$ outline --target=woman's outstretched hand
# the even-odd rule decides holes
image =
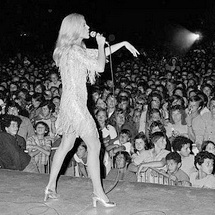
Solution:
[[[126,40],[125,45],[125,47],[132,53],[134,57],[138,57],[136,56],[140,54],[136,48],[128,42]]]

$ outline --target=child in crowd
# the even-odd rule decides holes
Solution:
[[[82,141],[81,141],[79,146],[78,146],[77,150],[72,159],[69,166],[66,171],[65,174],[65,175],[69,176],[67,175],[78,177],[83,177],[88,178],[89,176],[89,174],[87,170],[87,157],[88,153],[87,152],[87,148],[86,144]]]
[[[124,151],[118,151],[114,157],[114,168],[111,169],[106,178],[106,179],[111,180],[115,180],[118,174],[118,179],[120,180],[132,182],[136,182],[137,180],[136,174],[131,172],[127,170],[128,165],[131,161],[131,158],[128,152]]]
[[[131,157],[132,159],[132,161],[137,157],[144,151],[149,149],[149,145],[148,140],[145,135],[144,132],[140,132],[135,136],[134,141],[134,152]]]
[[[27,139],[26,144],[26,148],[28,152],[29,155],[34,158],[35,161],[37,166],[40,173],[45,173],[45,168],[48,163],[50,153],[51,149],[51,138],[48,136],[47,136],[49,132],[49,128],[47,124],[44,122],[40,121],[35,124],[35,135],[32,136]]]
[[[182,163],[181,168],[189,177],[192,172],[196,171],[194,164],[194,156],[191,152],[192,143],[193,143],[190,139],[184,136],[176,136],[172,143],[172,147],[174,151],[179,153],[181,157]]]
[[[190,176],[190,182],[191,182],[193,187],[202,188],[210,188],[215,189],[215,177],[212,173],[214,167],[214,163],[215,157],[212,153],[205,151],[201,151],[195,156],[195,160],[194,163],[197,169],[197,172],[192,173]]]
[[[51,82],[49,83],[48,88],[49,90],[51,87],[55,87],[59,88],[59,86],[61,83],[60,79],[59,81],[59,76],[57,72],[53,71],[55,72],[51,72],[50,74],[50,78]]]
[[[132,145],[130,141],[131,141],[131,132],[127,129],[122,129],[120,132],[118,140],[114,141],[115,142],[107,147],[107,151],[111,151],[109,150],[113,151],[111,153],[113,157],[117,152],[122,151],[127,151],[131,156],[131,154],[133,151]]]
[[[176,185],[189,186],[191,186],[189,177],[184,171],[180,169],[182,160],[181,161],[181,156],[176,152],[169,152],[171,153],[167,154],[166,159],[167,172],[166,172],[170,177],[170,179],[174,180]]]

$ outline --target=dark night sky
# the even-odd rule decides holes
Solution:
[[[6,0],[0,2],[0,26],[1,24],[0,41],[2,45],[7,38],[14,38],[18,39],[21,32],[29,32],[30,35],[35,37],[39,41],[51,46],[54,45],[62,18],[72,12],[76,12],[84,14],[88,24],[99,31],[104,33],[108,40],[110,34],[115,34],[115,42],[126,39],[137,43],[141,43],[145,46],[168,38],[169,30],[174,28],[174,26],[181,26],[192,31],[195,30],[207,31],[212,37],[215,30],[215,0],[144,0],[140,1],[136,0],[77,0],[78,1],[70,0]],[[27,41],[25,37],[24,41]]]

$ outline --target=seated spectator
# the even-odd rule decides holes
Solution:
[[[51,138],[48,136],[47,136],[49,132],[49,128],[47,124],[44,122],[40,121],[35,124],[35,134],[29,137],[28,138],[26,142],[26,149],[28,150],[28,154],[34,159],[40,173],[46,173],[45,168],[47,165],[49,161],[49,157],[51,149]]]
[[[18,116],[12,115],[7,115],[7,114],[1,116],[1,124],[2,132],[0,132],[0,164],[1,168],[6,169],[17,170],[27,172],[39,173],[35,162],[33,158],[25,152],[26,147],[26,143],[23,137],[22,137],[17,134],[21,120]]]
[[[194,165],[194,156],[191,152],[193,142],[188,138],[183,136],[178,136],[176,137],[175,137],[172,143],[172,145],[173,151],[179,153],[181,157],[182,162],[181,169],[182,170],[190,177],[190,174],[195,171],[196,171],[196,169]]]
[[[166,164],[165,156],[170,152],[164,148],[166,148],[166,139],[165,134],[162,133],[164,132],[155,132],[152,136],[150,142],[151,146],[150,149],[142,151],[142,152],[139,156],[134,159],[132,163],[128,167],[130,171],[139,173],[143,170],[141,169],[146,169],[149,167],[153,167],[161,169],[164,169]]]
[[[128,152],[124,151],[119,151],[121,152],[117,152],[114,157],[114,168],[112,168],[108,174],[105,179],[110,180],[116,180],[118,174],[118,180],[123,181],[134,182],[138,181],[137,180],[136,174],[131,172],[127,170],[127,168],[131,160],[131,158]]]
[[[175,185],[184,186],[191,186],[190,182],[190,178],[189,177],[184,171],[180,169],[181,165],[181,156],[176,152],[170,152],[166,157],[166,163],[167,169],[166,173],[171,177],[169,178],[175,181]]]
[[[197,170],[197,172],[195,172],[190,175],[190,182],[191,182],[193,187],[202,188],[208,188],[215,189],[215,177],[212,173],[214,168],[214,163],[215,157],[212,153],[205,151],[201,151],[195,156],[195,160],[194,163]]]
[[[5,109],[7,115],[8,114],[17,116],[21,119],[21,123],[19,127],[18,134],[18,135],[22,136],[25,140],[26,141],[28,137],[29,137],[35,134],[35,132],[32,124],[29,118],[21,115],[19,114],[21,109],[21,108],[18,103],[14,102],[15,101],[11,101],[9,102],[8,102]]]

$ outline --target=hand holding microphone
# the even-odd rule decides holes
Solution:
[[[101,34],[94,31],[91,31],[89,35],[91,36],[89,37],[96,38],[97,43],[99,44],[105,42],[103,43],[109,45],[109,43],[107,42],[105,37]]]

